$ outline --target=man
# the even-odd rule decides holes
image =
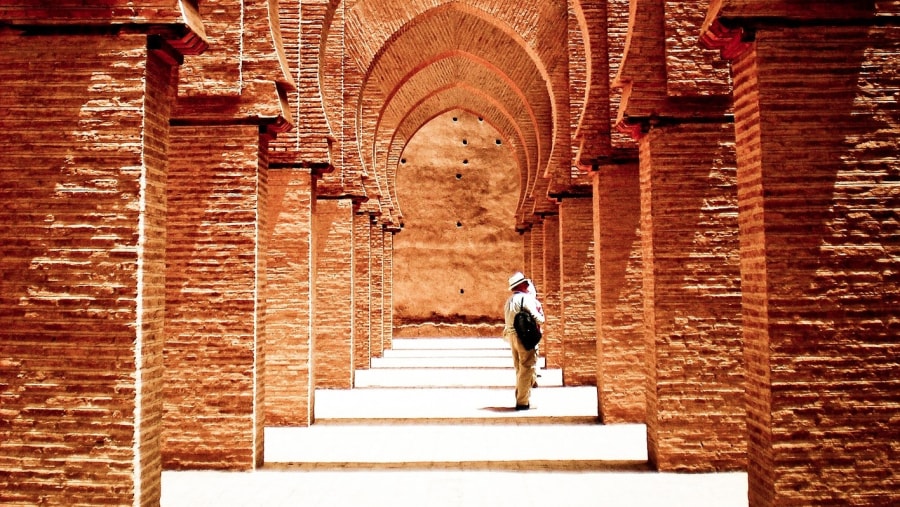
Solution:
[[[515,314],[523,307],[532,314],[539,325],[545,320],[536,296],[529,292],[529,281],[522,272],[516,272],[509,279],[509,289],[513,292],[507,300],[504,309],[505,326],[503,334],[506,341],[511,344],[512,354],[516,375],[516,410],[528,410],[530,406],[530,393],[535,381],[535,366],[537,358],[537,350],[526,350],[517,336],[514,326]]]

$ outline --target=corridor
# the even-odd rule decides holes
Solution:
[[[548,506],[639,506],[742,507],[747,505],[747,473],[683,474],[653,472],[648,466],[644,424],[597,425],[596,396],[594,387],[562,387],[560,370],[541,368],[539,386],[533,393],[532,410],[517,412],[512,409],[512,369],[507,345],[497,338],[460,338],[452,339],[395,339],[393,348],[374,361],[371,369],[357,371],[356,389],[316,391],[316,423],[309,427],[267,428],[265,434],[265,465],[254,472],[164,471],[162,481],[162,506],[171,507],[207,505],[226,506],[424,506]]]

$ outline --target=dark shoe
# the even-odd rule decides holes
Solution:
[[[517,404],[514,409],[518,411],[523,410],[529,410],[530,406],[529,404],[521,405]]]

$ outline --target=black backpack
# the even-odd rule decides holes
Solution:
[[[529,351],[535,349],[542,337],[541,331],[534,317],[524,305],[524,297],[514,318],[514,327],[521,342],[525,349]]]

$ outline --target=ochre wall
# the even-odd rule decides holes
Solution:
[[[502,305],[508,295],[507,279],[515,270],[525,271],[521,250],[521,241],[514,228],[514,214],[520,190],[512,153],[494,128],[474,114],[461,110],[454,110],[438,116],[417,133],[403,153],[403,160],[397,171],[397,190],[400,209],[403,215],[403,229],[394,236],[393,276],[394,324],[398,335],[425,336],[480,334],[499,335],[502,322]]]

